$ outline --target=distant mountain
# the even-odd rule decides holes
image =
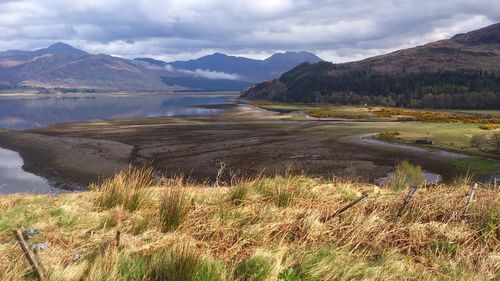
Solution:
[[[312,54],[304,52],[289,52],[282,54],[276,54],[265,60],[255,60],[246,58],[229,56],[218,53],[193,60],[168,63],[150,58],[139,58],[132,60],[125,59],[102,54],[96,55],[85,52],[63,43],[57,43],[45,48],[33,51],[10,50],[0,53],[0,87],[16,87],[57,88],[76,90],[103,90],[112,91],[119,90],[142,91],[181,90],[240,90],[260,80],[275,78],[296,65],[306,61],[316,62],[321,59]]]
[[[154,65],[160,67],[164,67],[167,63],[162,61],[153,59],[151,58],[135,58],[134,61],[137,62],[142,62],[147,64]]]
[[[57,43],[46,48],[33,51],[21,51],[13,50],[0,53],[0,83],[6,86],[17,86],[43,88],[59,88],[89,90],[133,90],[137,91],[164,90],[173,88],[163,83],[159,75],[155,72],[139,66],[128,60],[107,55],[92,55],[63,43]]]
[[[230,74],[238,75],[242,81],[255,82],[277,78],[284,72],[304,62],[316,63],[322,60],[314,54],[306,52],[288,52],[284,53],[277,53],[264,60],[258,60],[235,56],[231,56],[220,53],[216,53],[196,59],[187,61],[178,61],[167,63],[175,69],[182,69],[194,71],[197,70],[205,70]]]
[[[374,57],[355,62],[339,64],[323,62],[312,64],[304,63],[285,73],[279,79],[258,84],[242,93],[243,98],[268,99],[285,101],[348,103],[374,103],[387,105],[447,108],[451,107],[468,108],[500,108],[500,23],[464,34],[459,34],[447,40],[442,40],[413,48],[401,50],[388,54]]]
[[[264,60],[259,60],[217,53],[186,61],[165,62],[149,58],[138,58],[133,60],[138,64],[149,69],[155,69],[162,68],[166,71],[162,75],[162,79],[166,84],[171,86],[175,85],[188,88],[193,88],[213,91],[216,90],[240,90],[249,86],[258,81],[273,79],[278,77],[284,72],[304,62],[318,62],[322,60],[312,53],[304,52],[287,52],[285,53],[277,53]]]

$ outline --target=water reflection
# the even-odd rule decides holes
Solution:
[[[19,154],[16,152],[0,148],[0,194],[14,193],[19,192],[53,193],[57,190],[52,189],[48,182],[43,178],[27,172],[22,169],[23,161]]]
[[[182,115],[201,115],[218,113],[218,109],[194,108],[195,105],[219,104],[228,102],[236,94],[220,93],[178,93],[174,94],[98,94],[56,95],[10,96],[0,96],[0,128],[20,130],[38,127],[42,127],[52,124],[66,122],[124,118],[151,117]]]

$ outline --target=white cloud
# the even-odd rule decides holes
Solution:
[[[214,79],[233,80],[237,80],[242,78],[237,74],[221,72],[207,70],[201,69],[197,69],[194,71],[194,75],[197,76],[209,79]]]
[[[252,54],[256,57],[262,57],[276,51],[293,50],[306,50],[316,52],[326,59],[337,62],[358,59],[390,50],[417,45],[449,37],[457,33],[476,29],[500,20],[500,7],[497,0],[450,0],[436,1],[404,0],[400,1],[388,0],[373,1],[355,0],[348,1],[338,0],[166,0],[0,0],[0,49],[33,49],[43,47],[56,41],[63,41],[93,53],[107,53],[127,57],[150,56],[169,60],[187,58],[191,54],[206,54],[218,51],[236,55]]]
[[[197,69],[193,71],[191,70],[181,69],[177,69],[173,67],[169,64],[168,64],[163,68],[167,71],[170,72],[186,74],[192,76],[210,79],[215,80],[213,79],[228,80],[239,80],[243,78],[239,75],[234,73],[230,73],[214,71],[203,69]]]

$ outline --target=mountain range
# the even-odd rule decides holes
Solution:
[[[338,64],[323,62],[313,64],[304,63],[285,73],[278,79],[261,83],[242,92],[244,98],[287,101],[341,103],[365,104],[370,103],[401,106],[480,108],[500,108],[500,23],[477,30],[456,35],[449,39],[433,42],[425,45],[393,52],[388,54],[377,56],[354,62]]]
[[[317,62],[321,60],[311,53],[301,52],[288,52],[281,54],[276,54],[265,60],[256,60],[217,53],[189,61],[178,61],[169,63],[148,58],[142,58],[131,60],[103,54],[91,54],[63,43],[55,43],[47,48],[31,51],[10,50],[0,53],[0,87],[6,88],[13,87],[23,87],[71,90],[82,91],[97,91],[101,90],[112,91],[120,90],[131,91],[195,90],[240,90],[258,81],[275,78],[284,72],[303,62]]]
[[[278,77],[283,73],[304,62],[314,63],[322,61],[318,56],[308,52],[287,52],[283,53],[277,53],[264,60],[260,60],[228,55],[220,53],[216,53],[196,59],[185,61],[175,61],[169,63],[149,58],[138,58],[134,60],[145,67],[151,69],[160,68],[167,72],[162,75],[162,80],[168,85],[177,85],[185,87],[199,87],[208,90],[230,90],[241,89],[261,81],[273,79]]]

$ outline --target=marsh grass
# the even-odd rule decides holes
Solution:
[[[163,198],[160,203],[159,212],[159,217],[161,229],[164,232],[168,232],[176,230],[182,223],[188,213],[190,206],[190,202],[188,197],[181,187],[173,187],[164,192]]]
[[[100,183],[90,185],[90,189],[97,192],[96,205],[102,208],[109,209],[117,206],[121,206],[131,212],[139,209],[148,198],[149,194],[149,188],[155,185],[155,180],[153,167],[150,165],[146,165],[141,167],[134,167],[130,166],[127,170],[120,171],[112,178],[105,179]]]

